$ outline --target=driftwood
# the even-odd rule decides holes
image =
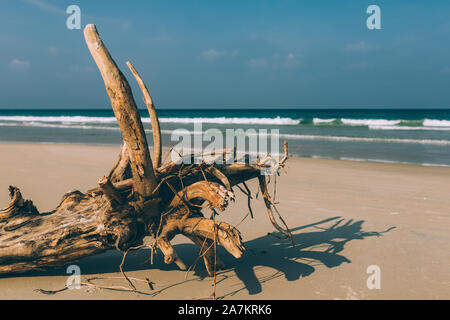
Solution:
[[[161,141],[159,123],[153,103],[147,88],[131,63],[127,62],[141,89],[151,118],[154,147],[154,161],[152,161],[140,116],[128,82],[109,54],[94,25],[87,25],[84,32],[86,43],[102,77],[123,137],[123,144],[117,161],[108,176],[99,179],[99,186],[84,193],[77,191],[66,194],[56,209],[50,212],[40,213],[31,200],[25,200],[17,187],[9,187],[11,200],[7,208],[0,210],[0,273],[14,273],[65,265],[79,259],[115,248],[124,252],[141,245],[144,237],[149,236],[164,255],[166,263],[175,263],[182,269],[188,269],[169,242],[175,235],[182,234],[198,245],[208,273],[213,276],[219,262],[216,256],[216,242],[237,258],[241,257],[245,249],[238,230],[227,223],[204,217],[201,210],[207,208],[223,211],[234,198],[232,187],[251,179],[257,178],[271,221],[279,232],[286,238],[290,237],[289,228],[278,226],[273,213],[273,204],[267,189],[266,177],[260,174],[264,164],[235,163],[223,164],[205,162],[187,165],[171,161],[161,166]],[[287,147],[286,154],[278,166],[283,167],[287,159]],[[218,156],[225,157],[226,150]]]

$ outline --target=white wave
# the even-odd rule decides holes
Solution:
[[[401,161],[390,160],[376,159],[355,158],[343,157],[338,158],[341,160],[353,161],[362,162],[376,162],[380,163],[397,164],[402,164],[417,165],[433,167],[450,167],[450,165],[442,164],[422,163],[409,162]]]
[[[313,118],[313,123],[316,124],[327,123],[331,123],[337,119],[333,118],[335,119],[325,119],[317,118]]]
[[[293,134],[285,134],[273,135],[268,132],[266,133],[246,133],[245,136],[272,136],[277,137],[277,135],[280,139],[303,140],[316,140],[350,142],[371,142],[394,143],[420,144],[443,145],[450,145],[450,140],[443,140],[421,139],[409,139],[387,138],[380,138],[358,137],[336,136],[309,135]],[[198,131],[188,131],[192,134],[198,135],[205,134],[205,131],[202,132]],[[162,130],[161,133],[166,134],[171,134],[174,130]]]
[[[424,130],[445,131],[450,131],[450,127],[440,127],[420,126],[404,126],[384,125],[371,125],[370,124],[369,129],[376,130]]]
[[[343,157],[339,157],[339,160],[352,161],[363,162],[367,161],[367,159],[359,158]]]
[[[433,166],[438,167],[450,167],[450,165],[442,164],[435,164],[427,163],[423,163],[422,166],[430,166],[435,167]]]
[[[278,116],[274,118],[243,118],[233,117],[235,118],[222,117],[206,118],[202,117],[190,118],[186,117],[182,118],[159,118],[160,122],[165,123],[200,123],[227,124],[256,124],[279,125],[296,125],[300,123],[301,119],[283,118]]]
[[[278,116],[274,118],[243,118],[235,117],[231,118],[225,117],[214,117],[210,118],[206,117],[196,117],[192,118],[186,117],[163,117],[159,118],[161,123],[197,123],[228,124],[256,124],[279,125],[296,125],[300,123],[301,119],[282,118]],[[97,123],[101,124],[108,123],[116,123],[117,121],[115,117],[99,117],[77,116],[0,116],[0,121],[29,122],[58,123],[70,124],[73,123]],[[146,117],[142,118],[142,122],[146,123],[150,123],[150,118]]]
[[[25,122],[23,123],[30,122],[53,123],[62,123],[66,124],[75,123],[113,123],[117,122],[116,117],[98,117],[76,116],[17,116],[0,116],[0,121],[6,121]]]
[[[223,117],[196,117],[192,118],[186,117],[163,117],[159,118],[161,123],[183,123],[187,124],[192,123],[229,124],[236,124],[249,125],[253,124],[278,125],[297,125],[301,123],[302,119],[295,119],[277,116],[273,118]],[[398,126],[403,120],[367,119],[350,119],[342,118],[341,120],[344,125],[357,126],[367,126],[371,129],[402,130],[438,130],[450,128],[450,120],[441,120],[425,119],[422,126]],[[116,117],[101,117],[79,116],[0,116],[0,121],[2,122],[43,123],[59,123],[67,125],[76,124],[117,124]],[[331,123],[337,120],[336,118],[328,119],[314,118],[312,123],[316,124]],[[151,123],[150,118],[143,116],[142,123]]]
[[[399,124],[402,120],[395,120],[375,119],[348,119],[342,118],[341,120],[344,124],[357,126],[384,125],[395,125]]]
[[[450,140],[443,140],[421,139],[408,139],[386,138],[379,138],[357,137],[335,136],[306,135],[288,134],[279,134],[280,138],[283,138],[297,140],[315,140],[336,141],[359,142],[372,142],[395,143],[423,144],[442,145],[450,145]]]
[[[295,140],[316,140],[350,142],[371,142],[394,143],[422,144],[441,145],[450,145],[450,140],[415,139],[380,138],[357,137],[337,136],[307,135],[293,134],[281,134],[277,135],[273,135],[276,137]],[[28,123],[0,123],[0,127],[8,126],[15,127],[37,127],[60,128],[71,129],[94,130],[110,130],[119,131],[119,127],[91,126],[93,125],[69,125],[45,123],[36,123],[32,122]],[[272,136],[272,133],[243,133],[247,136]],[[190,134],[197,135],[202,135],[206,133],[206,131],[193,131],[187,130]],[[177,130],[161,130],[162,134],[170,135]],[[145,129],[145,133],[151,133],[152,129]]]
[[[361,158],[357,158],[343,157],[338,158],[341,160],[351,161],[364,162],[371,162],[388,163],[392,163],[411,164],[416,164],[414,163],[399,161],[389,160],[377,159],[373,159],[367,158],[369,159]]]
[[[4,123],[0,122],[0,127],[29,127],[52,128],[71,129],[75,129],[90,130],[88,129],[97,130],[113,130],[117,131],[120,130],[119,127],[93,126],[91,125],[71,124],[60,124],[48,123],[30,122],[22,123],[18,122],[12,123]]]
[[[450,129],[450,121],[448,120],[439,120],[425,119],[423,123],[424,126],[435,127],[449,127]]]

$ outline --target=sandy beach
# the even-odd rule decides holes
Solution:
[[[254,220],[249,217],[242,221],[247,212],[247,198],[235,187],[236,200],[219,218],[224,221],[239,226],[247,251],[238,261],[222,249],[218,253],[227,267],[217,275],[216,296],[228,299],[450,299],[450,168],[413,165],[302,158],[290,158],[286,170],[277,180],[277,207],[294,233],[296,247],[266,234],[273,230],[262,203],[262,199],[253,200]],[[96,186],[98,179],[109,172],[119,151],[119,146],[94,146],[20,143],[0,143],[0,207],[6,207],[9,200],[7,188],[10,184],[19,187],[24,197],[32,200],[41,213],[51,210],[57,205],[64,193],[76,189],[83,191]],[[175,265],[165,265],[161,254],[157,254],[153,265],[149,263],[150,251],[145,249],[129,254],[124,268],[128,276],[141,279],[149,278],[153,284],[153,291],[145,283],[135,282],[142,294],[84,287],[50,295],[39,293],[35,289],[55,290],[65,287],[67,278],[66,267],[18,275],[0,275],[0,299],[186,299],[206,297],[211,293],[212,278],[207,277],[202,263],[192,273],[177,270]],[[92,281],[101,286],[127,286],[119,271],[122,255],[114,250],[106,253],[84,259],[76,263],[81,268],[82,281],[94,277],[113,278]],[[186,263],[192,264],[197,256],[197,249],[187,238],[175,238],[175,248]],[[377,265],[381,272],[381,289],[367,288],[367,267]],[[256,185],[253,181],[249,187],[256,193]]]

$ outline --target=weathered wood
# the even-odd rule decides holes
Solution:
[[[135,69],[131,62],[127,61],[126,63],[129,68],[133,74],[143,94],[143,98],[147,108],[150,117],[152,129],[153,136],[154,152],[154,162],[153,164],[156,169],[161,166],[162,149],[161,140],[161,133],[160,128],[159,121],[154,104],[146,85],[139,74]]]
[[[84,31],[87,45],[100,71],[124,140],[119,156],[109,175],[99,180],[99,186],[84,193],[75,191],[65,195],[55,210],[41,214],[30,200],[23,199],[19,189],[10,186],[11,201],[8,206],[0,212],[0,274],[27,271],[62,265],[114,248],[125,252],[142,244],[144,237],[151,236],[164,255],[166,263],[176,263],[182,271],[187,268],[170,243],[174,236],[181,234],[193,241],[200,249],[208,273],[212,276],[220,265],[215,248],[217,242],[236,258],[241,257],[245,249],[239,231],[227,223],[204,217],[201,210],[207,207],[213,210],[225,210],[234,197],[231,187],[254,178],[258,178],[270,219],[278,231],[285,235],[290,235],[290,231],[279,226],[275,220],[265,178],[260,174],[265,164],[233,163],[197,163],[189,165],[177,162],[160,165],[160,152],[155,151],[155,166],[153,166],[140,117],[127,81],[112,59],[99,36],[94,25],[88,25]],[[129,64],[141,87],[152,121],[154,132],[159,131],[159,122],[150,96],[141,78]],[[224,160],[229,154],[226,149],[212,155]],[[277,167],[283,167],[287,159],[287,145],[285,145],[285,156]],[[160,142],[160,136],[154,136],[155,141]],[[196,155],[186,155],[194,160]]]
[[[99,180],[99,184],[101,189],[102,189],[103,193],[110,203],[111,206],[114,207],[123,204],[124,200],[121,195],[119,191],[113,185],[108,177],[103,177],[103,178]]]
[[[109,175],[108,176],[109,180],[112,182],[120,182],[120,181],[128,179],[132,177],[130,163],[130,161],[128,153],[128,149],[126,144],[125,141],[122,145],[118,158],[115,164],[111,170]],[[132,179],[129,181],[132,182]]]
[[[87,45],[95,61],[104,81],[107,92],[125,142],[127,146],[130,159],[134,190],[143,198],[150,196],[155,188],[157,184],[145,134],[137,107],[132,94],[131,89],[126,79],[118,68],[102,41],[96,29],[95,25],[89,24],[84,28],[84,34]]]
[[[182,190],[179,191],[170,204],[168,208],[174,208],[179,206],[186,202],[188,203],[194,199],[199,199],[204,200],[208,202],[210,206],[221,211],[225,210],[226,207],[230,201],[234,201],[234,194],[218,183],[205,181],[199,181],[188,186]]]
[[[113,248],[124,250],[131,246],[140,244],[146,227],[138,220],[136,213],[132,207],[123,207],[113,212],[108,201],[103,195],[83,194],[79,192],[73,192],[64,196],[60,205],[52,212],[40,214],[30,200],[23,200],[18,189],[11,186],[11,204],[5,209],[0,211],[1,222],[0,227],[0,273],[20,272],[54,266],[60,266],[90,255],[100,253]],[[8,226],[16,225],[15,229]]]
[[[178,219],[176,222],[177,226],[181,232],[181,234],[198,236],[212,240],[214,240],[214,230],[216,230],[218,242],[231,254],[236,258],[240,258],[242,255],[245,249],[240,233],[236,228],[224,222],[218,221],[214,221],[210,219],[198,217],[193,217],[182,220]]]

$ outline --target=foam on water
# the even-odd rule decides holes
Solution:
[[[442,131],[450,131],[450,127],[440,127],[434,126],[436,127],[430,126],[408,126],[402,125],[404,126],[384,125],[371,125],[370,124],[369,129],[376,130],[397,130],[410,131],[421,130]]]
[[[288,134],[279,134],[280,138],[295,140],[318,140],[342,142],[367,142],[390,143],[420,144],[437,145],[450,145],[450,140],[436,139],[414,139],[392,138],[364,137],[341,136],[321,135]],[[119,131],[118,126],[99,126],[68,123],[64,124],[46,123],[35,122],[31,121],[31,122],[22,123],[18,122],[12,123],[4,123],[0,122],[0,127],[30,127],[53,128],[70,129],[93,130],[110,130]],[[406,127],[384,126],[373,126],[373,129],[390,130],[413,130],[412,128],[416,128],[416,130],[432,130],[432,128],[424,128],[418,129],[415,127],[410,128]],[[271,136],[271,133],[244,133],[245,136]],[[207,131],[195,131],[184,129],[182,130],[195,135],[205,134]],[[178,130],[161,130],[161,133],[170,135]],[[151,129],[145,129],[145,132],[152,133]],[[450,128],[441,128],[440,130],[450,130]],[[178,133],[182,133],[180,130]]]
[[[337,136],[306,135],[288,134],[280,134],[280,138],[294,139],[299,140],[321,140],[336,141],[359,142],[374,142],[397,143],[420,144],[443,145],[450,145],[450,140],[443,140],[421,139],[410,139],[388,138],[377,138],[359,137]]]
[[[344,119],[344,118],[340,120],[343,124],[350,125],[359,126],[364,125],[362,126],[381,125],[395,125],[399,124],[402,120],[395,120],[375,119]]]
[[[436,120],[426,119],[423,121],[423,125],[425,126],[436,127],[449,127],[450,129],[450,121],[448,120]]]
[[[162,123],[182,123],[186,124],[193,123],[229,124],[240,124],[249,125],[254,124],[277,125],[296,125],[300,123],[301,119],[295,119],[277,116],[273,118],[226,117],[160,117],[159,120]],[[0,121],[9,121],[27,123],[31,122],[54,123],[62,123],[66,124],[75,123],[95,123],[99,124],[112,123],[116,123],[117,121],[115,117],[99,117],[77,116],[0,116]],[[150,123],[150,118],[143,117],[141,122]]]
[[[336,118],[320,118],[316,117],[311,120],[305,119],[297,119],[277,116],[272,118],[266,117],[162,117],[159,118],[161,123],[171,123],[190,124],[197,123],[220,124],[243,125],[275,125],[279,126],[306,125],[322,125],[345,126],[366,126],[370,129],[377,130],[440,130],[445,131],[450,130],[450,120],[437,120],[433,119],[413,120],[362,119]],[[39,126],[39,123],[49,123],[69,125],[74,124],[117,124],[115,117],[81,116],[33,116],[13,115],[11,116],[0,116],[0,124],[11,123],[20,123],[23,125],[32,125]],[[150,123],[150,118],[144,116],[141,121],[145,123]]]
[[[47,123],[63,123],[67,124],[74,123],[116,123],[117,121],[115,117],[99,117],[77,116],[0,116],[0,121],[9,121],[27,123],[31,122],[38,123],[36,122]]]
[[[282,118],[278,116],[274,118],[249,118],[231,117],[233,118],[226,117],[222,117],[206,118],[202,117],[186,118],[160,118],[160,122],[165,123],[198,123],[223,124],[241,124],[248,125],[255,124],[278,125],[296,125],[300,123],[301,119]]]
[[[334,119],[325,119],[317,118],[313,118],[313,123],[316,124],[329,124],[334,122],[338,119],[332,118]]]

